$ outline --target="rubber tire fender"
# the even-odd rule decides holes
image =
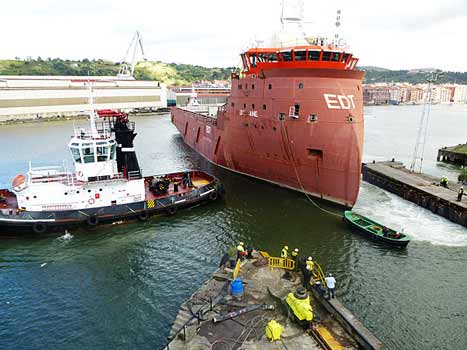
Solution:
[[[36,234],[42,234],[46,232],[47,230],[47,224],[42,222],[34,222],[32,226],[32,231]]]
[[[149,217],[148,211],[143,209],[144,210],[139,211],[138,215],[138,219],[141,221],[146,221]]]
[[[176,214],[177,210],[178,209],[174,206],[172,206],[168,208],[167,207],[166,211],[169,215],[173,215]]]
[[[87,224],[90,226],[95,226],[99,224],[99,218],[97,216],[93,215],[92,215],[87,218]]]
[[[218,196],[217,190],[215,190],[209,194],[209,198],[212,202],[213,201],[217,200]]]

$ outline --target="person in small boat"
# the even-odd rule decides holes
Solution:
[[[464,193],[464,191],[463,187],[460,187],[459,191],[458,192],[457,200],[458,202],[462,201],[462,197]]]
[[[395,232],[395,233],[390,234],[390,238],[397,239],[401,238],[401,234],[399,232]]]
[[[189,187],[193,187],[193,186],[190,175],[188,172],[183,173],[182,182],[184,188]]]
[[[382,232],[383,232],[383,236],[386,237],[388,237],[389,231],[389,229],[385,226],[384,225]]]

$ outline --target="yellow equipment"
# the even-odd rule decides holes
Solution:
[[[312,308],[310,304],[310,299],[308,294],[305,288],[299,287],[295,293],[289,293],[286,299],[286,302],[293,312],[299,321],[306,321],[311,322],[314,316]]]
[[[266,326],[265,332],[267,337],[271,342],[274,341],[280,340],[281,335],[282,331],[282,326],[274,320],[271,320]]]

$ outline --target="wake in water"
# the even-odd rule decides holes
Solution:
[[[411,236],[413,241],[426,241],[436,245],[457,246],[467,246],[467,229],[451,222],[395,195],[362,181],[359,198],[353,210],[376,221],[398,230],[406,232]]]

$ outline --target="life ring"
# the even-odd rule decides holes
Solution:
[[[34,224],[33,222],[32,228],[33,232],[37,234],[42,234],[46,232],[47,230],[47,224],[42,222],[35,222]]]
[[[99,222],[99,218],[96,216],[94,215],[92,215],[88,217],[87,220],[88,225],[92,226],[96,226]]]
[[[149,215],[147,211],[145,210],[141,210],[138,214],[138,219],[141,221],[146,221],[149,217]]]
[[[172,207],[168,207],[167,210],[166,210],[169,215],[173,215],[176,214],[177,208],[174,206],[170,206]]]
[[[214,191],[210,193],[209,198],[212,202],[213,201],[217,200],[218,196],[217,192],[215,189]]]
[[[89,197],[88,203],[89,205],[93,205],[95,203],[95,199],[91,197],[90,199]]]

